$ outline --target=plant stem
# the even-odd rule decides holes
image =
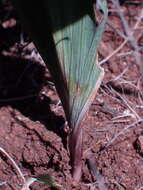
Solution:
[[[82,171],[82,159],[83,141],[82,143],[83,136],[82,131],[82,127],[81,125],[79,126],[74,128],[70,135],[69,136],[69,148],[71,160],[72,170],[73,179],[78,182],[80,180]]]

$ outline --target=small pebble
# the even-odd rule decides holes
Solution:
[[[135,142],[135,147],[138,153],[142,156],[143,156],[143,136],[139,136]]]

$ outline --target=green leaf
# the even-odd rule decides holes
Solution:
[[[68,93],[68,99],[66,99],[62,91],[59,95],[63,100],[69,107],[66,114],[69,118],[69,122],[70,126],[74,128],[79,125],[95,96],[97,90],[102,80],[103,76],[103,70],[98,66],[97,53],[97,49],[103,32],[107,14],[107,10],[106,5],[104,0],[99,3],[99,7],[103,10],[105,15],[98,27],[96,27],[94,22],[92,18],[92,8],[89,1],[87,1],[85,14],[78,19],[76,19],[72,24],[72,16],[78,14],[78,10],[82,12],[78,3],[73,3],[71,2],[69,7],[67,1],[63,1],[64,5],[60,5],[60,2],[57,10],[58,14],[52,14],[55,12],[53,3],[50,7],[50,15],[52,22],[54,39],[56,47],[61,68],[62,68],[62,73],[67,85]],[[70,24],[59,30],[55,30],[56,26],[62,24],[63,20],[71,18]],[[60,83],[56,85],[61,85]]]
[[[59,189],[59,190],[63,187],[60,185],[55,183],[52,178],[49,174],[45,174],[47,175],[40,175],[32,177],[29,177],[26,181],[26,182],[23,186],[21,190],[30,190],[29,187],[32,183],[38,180],[38,181],[46,183],[51,187],[54,187],[55,189]]]
[[[71,128],[73,128],[81,122],[93,99],[100,84],[103,77],[103,70],[98,65],[97,54],[97,50],[104,28],[107,13],[107,9],[105,5],[106,1],[102,0],[99,4],[105,15],[98,27],[96,27],[93,18],[93,12],[91,2],[87,0],[74,0],[70,1],[64,0],[46,0],[38,1],[22,0],[12,0],[16,7],[17,7],[25,28],[30,34],[50,71],[55,83],[56,88],[63,105],[67,119]]]
[[[48,184],[52,187],[56,188],[57,189],[61,189],[62,187],[62,186],[54,182],[51,176],[47,174],[48,175],[42,175],[36,176],[36,179],[40,181]]]

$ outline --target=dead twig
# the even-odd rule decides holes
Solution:
[[[126,123],[131,121],[128,119],[124,120],[112,120],[112,123]]]
[[[124,39],[126,39],[126,36],[119,30],[118,30],[110,20],[107,20],[107,24],[120,36]]]
[[[86,153],[88,154],[87,157],[87,161],[88,167],[90,171],[92,176],[96,179],[96,182],[98,186],[99,190],[108,190],[107,186],[105,184],[105,180],[103,176],[101,174],[97,168],[94,157],[93,157],[92,153]]]
[[[126,67],[121,73],[114,78],[113,78],[110,80],[105,83],[108,83],[113,81],[117,81],[121,79],[124,74],[128,71],[128,67]]]
[[[139,121],[141,118],[140,117],[134,109],[129,105],[128,100],[127,100],[116,91],[111,87],[110,86],[111,90],[109,91],[113,91],[111,92],[115,93],[115,95],[119,97],[129,109]]]
[[[127,39],[125,40],[124,41],[117,49],[116,49],[104,59],[102,61],[101,60],[99,64],[101,65],[108,61],[108,60],[120,51],[125,45],[128,41]]]
[[[111,145],[119,136],[124,135],[127,130],[142,122],[143,122],[143,119],[139,119],[141,120],[138,120],[127,126],[113,137],[103,148],[102,150],[103,150]]]
[[[122,183],[121,185],[118,181],[114,180],[110,180],[111,182],[112,183],[116,185],[119,189],[120,190],[126,190],[126,188]]]
[[[130,43],[132,48],[134,51],[133,50],[133,55],[135,59],[136,63],[139,67],[141,70],[142,73],[143,71],[142,63],[141,58],[141,56],[139,51],[138,44],[136,40],[133,35],[133,33],[130,28],[126,20],[122,10],[121,9],[120,5],[119,0],[111,0],[114,6],[114,7],[117,11],[118,16],[119,16],[124,30],[127,38]]]
[[[110,58],[116,54],[125,46],[128,41],[128,39],[125,39],[117,49],[116,49],[104,59],[102,61],[101,60],[99,64],[101,65],[108,61]],[[133,35],[135,30],[138,28],[141,21],[143,17],[143,9],[142,9],[138,18],[132,30],[130,35]]]
[[[1,181],[0,179],[0,187],[6,184],[8,183],[5,181]]]

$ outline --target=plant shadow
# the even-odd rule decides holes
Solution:
[[[62,138],[63,143],[66,148],[66,135],[64,131],[62,126],[63,126],[65,121],[63,116],[59,116],[52,112],[49,105],[53,103],[50,97],[48,97],[45,95],[41,96],[40,94],[41,90],[46,83],[52,79],[45,75],[45,67],[40,65],[36,62],[25,59],[4,56],[0,55],[0,107],[6,106],[10,106],[14,109],[18,110],[24,115],[29,118],[33,121],[40,121],[47,129],[52,131]]]

